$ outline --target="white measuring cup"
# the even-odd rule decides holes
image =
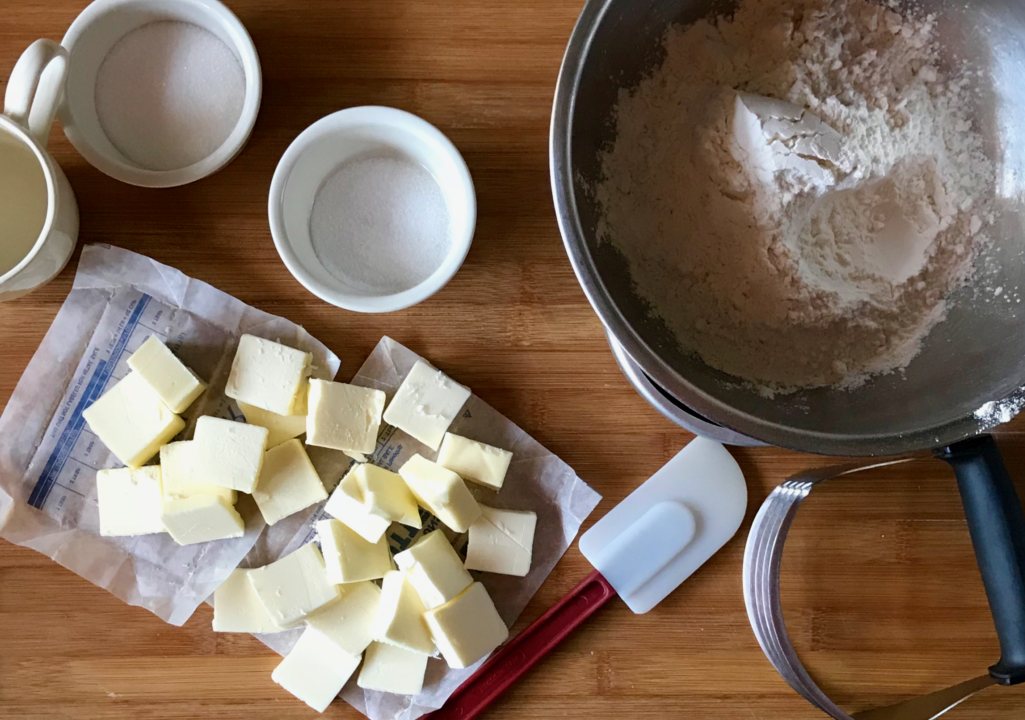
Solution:
[[[0,117],[0,302],[15,299],[49,282],[64,268],[71,256],[78,238],[79,220],[77,203],[68,178],[46,150],[52,122],[62,95],[69,57],[63,47],[52,41],[42,39],[34,42],[22,55],[14,67],[7,86],[3,113]]]
[[[65,97],[58,110],[65,134],[76,149],[89,163],[110,177],[139,187],[160,188],[175,187],[196,181],[217,172],[234,159],[246,144],[256,122],[262,95],[262,72],[255,46],[245,27],[229,8],[217,0],[93,0],[75,19],[62,40],[70,59]],[[152,170],[141,167],[116,148],[101,126],[96,105],[96,85],[101,66],[111,49],[126,35],[148,24],[162,21],[175,21],[189,24],[207,31],[223,42],[239,61],[245,75],[245,97],[240,115],[235,126],[219,147],[206,157],[190,165],[172,170]]]

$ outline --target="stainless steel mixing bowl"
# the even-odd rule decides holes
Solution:
[[[567,49],[556,92],[551,130],[551,175],[556,211],[567,250],[581,285],[611,336],[655,383],[701,416],[749,437],[777,445],[817,453],[847,455],[895,454],[946,444],[978,433],[1015,413],[1022,404],[1018,393],[1025,380],[1025,334],[1022,321],[1025,267],[1022,199],[1025,187],[1025,39],[1025,3],[1020,0],[916,1],[940,13],[942,35],[949,54],[976,58],[989,68],[995,88],[980,95],[977,117],[999,171],[998,219],[991,233],[995,245],[983,273],[985,286],[1004,288],[1000,297],[967,289],[954,297],[949,317],[930,334],[921,353],[904,372],[877,377],[856,390],[816,389],[774,398],[765,397],[680,350],[660,322],[653,320],[634,290],[624,257],[608,243],[600,244],[594,233],[598,208],[587,187],[599,177],[598,151],[613,139],[612,113],[619,88],[632,86],[659,60],[661,36],[671,23],[690,23],[711,13],[727,11],[731,4],[697,0],[588,0]],[[1003,412],[976,412],[993,400]]]
[[[575,273],[611,337],[648,378],[705,419],[761,441],[809,452],[856,455],[890,455],[932,448],[954,468],[1001,645],[1001,660],[990,669],[993,680],[1005,684],[1025,683],[1025,515],[992,437],[971,437],[1014,415],[1025,403],[1025,335],[1022,324],[1025,260],[1023,249],[1025,169],[1025,3],[1021,0],[915,0],[915,6],[938,12],[944,50],[949,59],[970,58],[986,68],[975,114],[997,168],[996,222],[990,231],[994,246],[978,271],[988,293],[965,289],[952,299],[948,318],[929,335],[920,354],[903,373],[878,377],[855,390],[815,389],[770,399],[681,351],[634,290],[625,259],[611,244],[598,242],[595,230],[599,209],[589,189],[600,176],[599,150],[614,139],[613,110],[620,87],[631,87],[659,60],[662,35],[670,24],[690,22],[730,7],[705,0],[588,0],[570,41],[556,91],[551,130],[551,177],[558,220]]]

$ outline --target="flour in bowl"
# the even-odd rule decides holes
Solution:
[[[601,156],[603,178],[594,189],[602,210],[597,233],[624,252],[637,290],[682,344],[712,366],[770,391],[862,382],[868,375],[905,367],[917,353],[925,336],[944,316],[946,295],[968,281],[989,219],[995,176],[971,117],[971,90],[965,74],[943,66],[934,16],[905,15],[871,0],[743,0],[734,14],[668,30],[663,61],[637,87],[620,91],[615,119],[617,140]]]

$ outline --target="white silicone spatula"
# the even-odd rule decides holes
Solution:
[[[582,536],[579,548],[596,570],[556,605],[497,652],[449,698],[444,707],[428,716],[433,720],[473,719],[574,629],[617,593],[633,612],[640,614],[650,610],[698,569],[738,531],[746,511],[747,491],[743,475],[735,460],[720,443],[698,437]]]

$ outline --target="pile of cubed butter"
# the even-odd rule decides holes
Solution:
[[[316,523],[319,546],[311,542],[265,567],[235,570],[214,594],[214,631],[268,633],[306,626],[297,643],[272,674],[273,680],[317,710],[323,712],[363,661],[357,681],[362,688],[402,694],[421,692],[429,657],[440,655],[452,668],[466,668],[490,654],[509,634],[487,591],[467,570],[525,576],[530,569],[536,514],[481,506],[463,481],[468,480],[496,492],[502,488],[513,455],[508,451],[447,432],[471,393],[421,359],[406,376],[386,410],[384,391],[310,378],[310,354],[251,335],[242,336],[224,393],[237,401],[247,423],[205,416],[198,418],[192,441],[168,442],[185,427],[180,414],[203,392],[205,385],[161,342],[152,336],[127,361],[132,371],[83,413],[92,430],[127,467],[99,471],[97,481],[101,534],[118,536],[168,532],[177,543],[188,544],[242,536],[246,527],[235,507],[238,492],[251,493],[268,525],[328,498],[324,509],[331,518]],[[366,462],[375,449],[382,421],[399,428],[438,454],[435,462],[416,453],[395,472]],[[441,529],[422,535],[414,545],[392,557],[386,533],[392,522],[422,529],[421,506],[456,534],[468,533],[465,563]],[[357,461],[329,497],[299,437],[305,433],[306,444],[340,450]],[[144,465],[159,454],[160,465]]]

